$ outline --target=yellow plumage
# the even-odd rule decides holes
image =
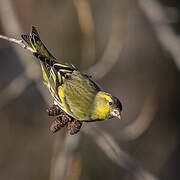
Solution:
[[[122,106],[119,100],[115,97],[107,93],[103,92],[99,86],[88,76],[83,74],[79,71],[71,64],[59,63],[55,57],[50,53],[40,39],[39,35],[36,29],[32,26],[32,31],[30,35],[22,35],[23,40],[25,40],[29,46],[33,48],[35,52],[34,54],[40,61],[42,71],[43,75],[44,84],[46,85],[50,92],[54,100],[54,104],[58,105],[61,109],[71,116],[81,121],[93,121],[104,120],[109,119],[113,117],[117,117],[120,118],[120,114],[122,110]]]

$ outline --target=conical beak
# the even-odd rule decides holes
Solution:
[[[112,111],[112,115],[117,118],[121,120],[121,113],[119,109],[115,109]]]

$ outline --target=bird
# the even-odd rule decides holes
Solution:
[[[119,99],[109,93],[103,91],[101,87],[94,81],[93,81],[92,77],[79,71],[74,65],[67,63],[62,62],[62,60],[55,58],[46,47],[41,40],[38,31],[33,25],[30,35],[21,35],[22,39],[27,43],[27,45],[33,49],[33,55],[39,60],[42,72],[43,77],[43,81],[45,85],[49,90],[53,98],[54,102],[54,106],[56,110],[63,111],[71,117],[81,122],[91,122],[109,120],[113,118],[121,119],[122,105]]]

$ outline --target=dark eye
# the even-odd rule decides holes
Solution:
[[[111,102],[109,102],[110,107],[113,103]]]

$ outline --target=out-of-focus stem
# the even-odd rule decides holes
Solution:
[[[125,168],[127,170],[132,173],[137,180],[157,180],[157,178],[153,175],[140,166],[140,164],[126,152],[122,150],[118,144],[112,136],[106,132],[105,132],[98,128],[94,125],[89,125],[89,123],[87,127],[84,126],[83,131],[85,133],[91,136],[104,153],[115,163],[121,167]]]
[[[139,4],[142,10],[152,24],[153,27],[156,33],[156,35],[163,48],[169,52],[172,56],[176,65],[180,70],[180,40],[178,36],[175,33],[173,29],[168,23],[169,22],[164,9],[162,5],[156,0],[139,0]]]
[[[93,62],[95,59],[95,46],[94,27],[94,23],[93,19],[90,5],[88,0],[73,0],[78,16],[79,23],[81,32],[82,32],[82,37],[81,56],[81,68],[83,69],[87,68],[90,64],[93,64]]]

